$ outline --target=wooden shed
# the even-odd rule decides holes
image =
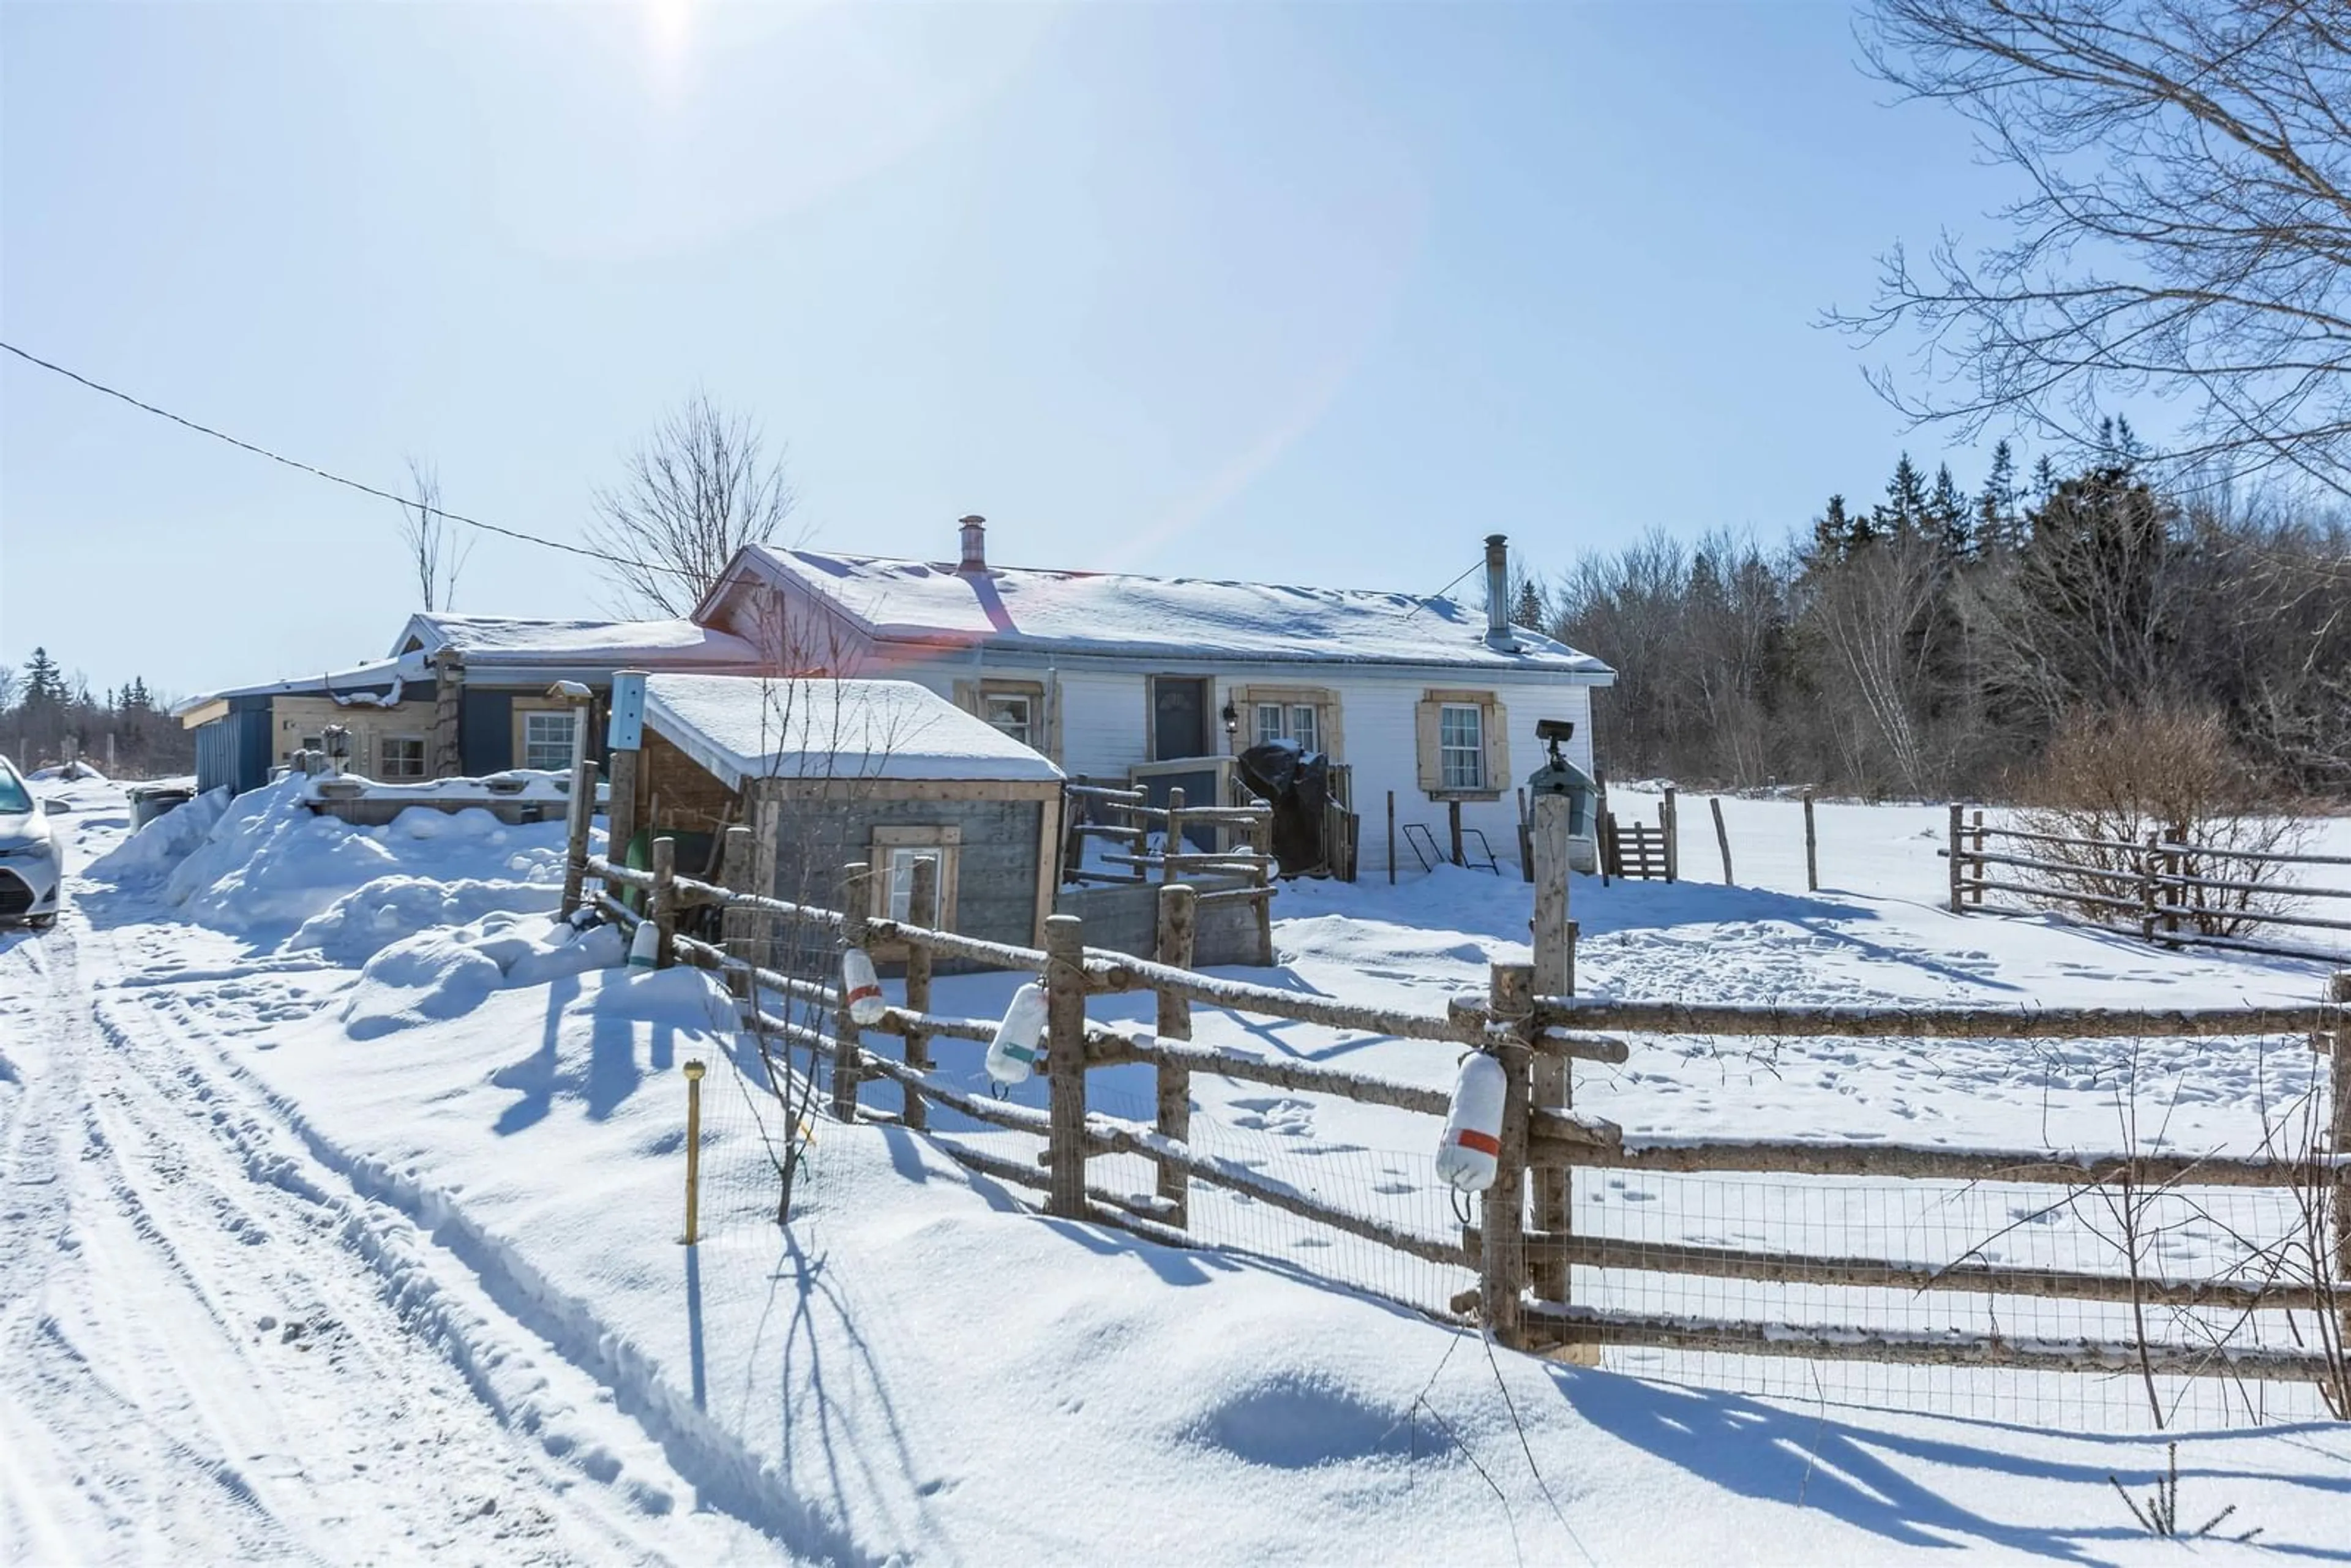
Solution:
[[[904,681],[653,674],[646,680],[638,820],[679,840],[681,870],[696,871],[725,826],[751,825],[760,849],[759,884],[772,895],[798,902],[831,903],[842,864],[861,861],[873,867],[871,915],[904,917],[914,862],[935,861],[941,925],[960,934],[1027,946],[1040,945],[1055,890],[1064,777],[1044,756],[922,686]]]

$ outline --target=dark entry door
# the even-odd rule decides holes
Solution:
[[[1153,759],[1159,760],[1209,756],[1207,727],[1207,680],[1201,678],[1161,676],[1153,682]]]

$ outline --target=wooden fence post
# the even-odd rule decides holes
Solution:
[[[1171,786],[1167,794],[1166,830],[1163,851],[1162,879],[1165,883],[1177,881],[1177,872],[1174,857],[1183,852],[1182,839],[1185,808],[1185,790],[1180,787]]]
[[[1049,1214],[1066,1219],[1085,1217],[1085,1048],[1084,1038],[1086,980],[1082,967],[1083,921],[1074,915],[1052,915],[1046,920],[1049,1098]]]
[[[1260,895],[1249,901],[1254,909],[1258,939],[1258,960],[1259,967],[1270,967],[1274,962],[1271,914],[1274,865],[1271,835],[1271,821],[1270,812],[1252,827],[1249,836],[1252,847],[1259,858],[1250,885],[1261,891]]]
[[[1573,962],[1568,935],[1570,894],[1568,868],[1570,800],[1564,795],[1544,793],[1534,798],[1529,840],[1531,878],[1534,883],[1532,951],[1537,994],[1562,996],[1571,994]]]
[[[2351,971],[2335,973],[2330,978],[2330,999],[2337,1009],[2330,1040],[2331,1151],[2338,1156],[2351,1155]],[[2338,1167],[2333,1190],[2334,1270],[2336,1281],[2351,1281],[2351,1168]],[[2351,1300],[2339,1301],[2338,1355],[2351,1357]],[[2351,1387],[2339,1391],[2344,1399],[2351,1399]]]
[[[1804,830],[1804,838],[1807,885],[1808,892],[1818,892],[1817,852],[1813,792],[1806,789],[1802,798]]]
[[[701,1060],[689,1060],[682,1065],[688,1090],[685,1145],[685,1211],[683,1244],[690,1247],[698,1244],[698,1186],[700,1150],[701,1084],[707,1068]]]
[[[1396,880],[1395,797],[1394,789],[1386,791],[1386,850],[1387,881],[1393,886]]]
[[[1570,920],[1567,859],[1570,802],[1564,795],[1545,794],[1535,798],[1531,839],[1535,877],[1532,988],[1534,994],[1562,997],[1573,995],[1575,923]],[[1563,1168],[1546,1168],[1532,1176],[1532,1223],[1537,1232],[1562,1238],[1570,1228],[1570,1174]],[[1530,1068],[1530,1103],[1536,1105],[1564,1108],[1573,1103],[1571,1061],[1562,1052],[1534,1054]],[[1562,1304],[1569,1300],[1569,1270],[1563,1254],[1554,1250],[1533,1261],[1530,1269],[1537,1298]]]
[[[649,904],[649,917],[653,921],[658,936],[655,966],[664,969],[674,964],[674,939],[677,918],[677,897],[674,885],[675,865],[675,845],[674,838],[664,834],[652,841],[652,871],[654,881]]]
[[[1460,800],[1456,799],[1447,801],[1449,836],[1450,863],[1458,867],[1466,865],[1463,843]]]
[[[590,835],[592,821],[598,764],[583,756],[575,760],[567,810],[567,854],[560,909],[567,919],[582,904]]]
[[[621,669],[613,674],[608,710],[607,764],[610,777],[607,854],[612,864],[625,865],[630,845],[638,828],[637,796],[639,788],[645,672]]]
[[[2167,910],[2175,910],[2187,900],[2188,890],[2183,884],[2191,866],[2184,855],[2188,831],[2185,824],[2177,824],[2167,830],[2169,843],[2176,847],[2166,852],[2166,873],[2172,881],[2163,902]],[[2167,934],[2177,934],[2179,929],[2179,918],[2177,913],[2168,913],[2164,916]]]
[[[1162,964],[1189,970],[1195,956],[1196,892],[1192,886],[1178,883],[1165,885],[1159,890],[1155,959]],[[1189,1067],[1163,1061],[1156,1068],[1156,1129],[1161,1135],[1189,1145]],[[1155,1035],[1158,1040],[1189,1040],[1192,1036],[1190,1001],[1186,997],[1163,990],[1156,993]],[[1187,1221],[1188,1174],[1163,1161],[1158,1166],[1156,1193],[1175,1206],[1166,1222],[1181,1229]]]
[[[1980,907],[1984,900],[1984,888],[1980,885],[1982,880],[1989,873],[1989,868],[1983,859],[1986,848],[1986,833],[1983,810],[1978,809],[1971,812],[1971,848],[1972,861],[1977,869],[1976,884],[1970,889],[1970,903]]]
[[[1513,1027],[1517,1039],[1493,1048],[1507,1075],[1498,1171],[1481,1206],[1482,1241],[1481,1306],[1486,1323],[1500,1343],[1515,1349],[1524,1342],[1522,1297],[1528,1272],[1523,1225],[1527,1168],[1534,972],[1531,965],[1490,965],[1489,1003],[1495,1017]]]
[[[924,928],[937,927],[937,861],[926,856],[914,859],[911,870],[908,924]],[[909,942],[904,958],[904,1006],[909,1013],[928,1014],[931,1005],[933,954],[925,945]],[[904,1034],[904,1059],[908,1069],[926,1072],[933,1065],[928,1030],[910,1026]],[[904,1125],[913,1131],[925,1131],[927,1124],[926,1101],[912,1084],[904,1085],[902,1117]]]
[[[1725,885],[1731,885],[1734,881],[1731,853],[1719,798],[1708,798],[1723,867],[1723,881]]]
[[[835,1014],[835,1047],[831,1111],[835,1120],[852,1122],[857,1114],[862,1032],[850,1013],[845,984],[837,973],[832,981],[842,992]],[[865,947],[872,891],[872,870],[867,862],[851,862],[842,867],[842,936],[845,948]]]
[[[1666,880],[1669,884],[1678,880],[1677,815],[1677,793],[1675,786],[1666,785],[1659,809],[1659,820],[1663,843]]]
[[[726,828],[722,842],[718,881],[730,893],[751,893],[755,878],[757,854],[754,831],[747,826],[737,825]],[[720,910],[719,945],[723,952],[753,964],[763,964],[767,956],[757,951],[753,936],[757,923],[752,916],[729,904]],[[729,990],[739,998],[749,998],[754,993],[754,983],[747,973],[731,970],[725,976]]]
[[[1953,914],[1964,913],[1963,884],[1966,850],[1962,833],[1963,806],[1956,800],[1949,806],[1949,906]]]
[[[2148,830],[2139,865],[2140,931],[2143,941],[2155,942],[2160,887],[2158,879],[2161,867],[2161,834],[2154,830]]]

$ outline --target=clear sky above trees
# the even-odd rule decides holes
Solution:
[[[446,507],[574,539],[638,438],[697,386],[789,445],[799,528],[830,548],[940,556],[965,512],[989,516],[991,553],[1009,561],[1436,590],[1499,528],[1547,571],[1650,528],[1801,529],[1832,490],[1867,490],[1906,446],[1929,473],[1947,454],[1873,397],[1850,341],[1814,324],[1824,307],[1867,302],[1881,250],[1994,207],[2003,188],[1971,162],[1963,125],[1931,106],[1892,110],[1859,70],[1844,5],[634,7],[89,6],[17,3],[0,9],[0,325],[8,340],[195,417],[392,489],[413,455],[436,465]],[[414,598],[392,507],[274,468],[13,362],[0,369],[0,654],[70,645],[100,685],[139,674],[172,691],[379,656]],[[592,611],[598,588],[580,562],[488,539],[466,566],[456,608],[526,614]]]

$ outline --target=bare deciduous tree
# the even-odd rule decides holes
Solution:
[[[769,456],[761,432],[746,416],[723,411],[705,393],[696,392],[664,420],[628,459],[623,484],[595,495],[596,523],[589,529],[589,540],[608,558],[608,579],[628,609],[680,617],[689,612],[740,548],[774,539],[796,504],[780,450]]]
[[[2343,5],[2287,0],[1874,0],[1862,37],[1872,71],[1909,96],[1949,103],[1976,125],[1987,158],[2022,172],[2029,192],[2001,213],[2007,242],[1970,254],[1947,235],[1922,272],[1896,249],[1874,309],[1832,318],[1870,338],[1904,324],[1920,329],[1928,392],[1907,393],[1881,372],[1879,390],[1916,417],[1954,419],[1971,434],[1998,415],[2089,445],[2102,396],[2149,392],[2183,401],[2192,427],[2169,451],[2175,462],[2246,470],[2277,465],[2351,494],[2351,17]]]
[[[412,456],[408,461],[410,499],[401,504],[400,535],[416,578],[423,609],[428,612],[451,610],[458,579],[476,540],[474,535],[460,536],[456,527],[440,507],[441,497],[436,467]]]

